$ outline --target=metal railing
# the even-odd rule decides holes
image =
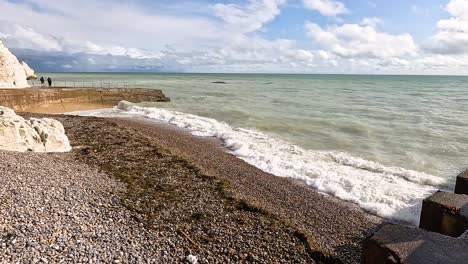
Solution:
[[[96,80],[88,81],[65,80],[53,80],[52,83],[51,88],[138,88],[137,82],[121,81]],[[29,86],[36,88],[48,88],[49,86],[46,80],[43,87],[38,79],[33,81],[29,81]]]

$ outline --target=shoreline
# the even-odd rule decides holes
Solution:
[[[360,253],[360,244],[366,236],[372,233],[385,220],[379,217],[366,212],[356,204],[319,192],[303,182],[290,178],[277,176],[266,172],[244,161],[226,150],[219,139],[194,136],[188,131],[169,124],[153,122],[152,120],[138,119],[115,118],[110,120],[117,123],[120,127],[134,129],[150,138],[159,145],[201,169],[202,173],[228,182],[230,188],[236,199],[248,201],[281,219],[285,219],[294,226],[314,239],[316,244],[325,251],[334,255],[344,255]]]
[[[118,257],[125,263],[140,258],[158,261],[185,261],[189,254],[198,257],[199,263],[210,263],[214,261],[255,262],[359,263],[363,239],[377,228],[383,220],[366,213],[355,205],[317,192],[308,186],[292,179],[278,177],[262,171],[225,151],[219,140],[197,137],[176,127],[138,119],[84,117],[60,115],[45,115],[61,121],[75,150],[64,155],[54,154],[14,153],[18,157],[13,166],[22,167],[20,160],[37,159],[37,164],[54,162],[69,163],[85,171],[90,170],[100,184],[88,188],[92,190],[117,185],[121,187],[100,196],[101,204],[112,200],[112,208],[126,217],[102,224],[107,229],[116,230],[115,221],[125,226],[124,235],[139,246],[132,247],[131,255],[127,244],[121,244],[123,255]],[[69,182],[68,178],[74,179],[75,172],[67,171],[59,181],[51,184],[62,184],[74,186],[74,192],[81,193],[89,190]],[[56,192],[47,183],[43,183],[35,199]],[[112,261],[116,253],[111,249],[104,249],[103,261]],[[89,247],[105,247],[106,242],[90,237]],[[66,191],[63,187],[65,199],[58,209],[60,215],[68,205]],[[134,233],[142,233],[153,248],[144,247],[141,238]],[[25,233],[25,238],[31,239],[38,234]],[[42,168],[46,171],[56,171],[53,166]],[[90,198],[94,199],[99,190],[91,193]],[[22,252],[16,255],[28,257],[28,253]],[[99,218],[101,214],[97,213],[89,219]],[[81,225],[89,225],[88,221],[83,219]],[[28,116],[44,116],[37,114],[21,114]],[[62,254],[55,254],[55,261]],[[27,221],[36,221],[26,216]],[[70,251],[74,247],[64,246]],[[73,212],[80,215],[80,209]],[[114,234],[105,234],[111,237],[119,234]]]

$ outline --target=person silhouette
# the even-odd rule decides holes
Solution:
[[[47,81],[50,88],[52,84],[52,79],[49,77],[48,76]]]
[[[41,87],[44,87],[44,83],[45,81],[43,76],[41,76],[40,79]]]

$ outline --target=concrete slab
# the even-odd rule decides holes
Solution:
[[[457,237],[463,234],[468,228],[468,195],[457,194],[440,191],[424,200],[421,213],[420,223],[419,227],[426,230],[443,234],[448,236]]]
[[[468,263],[468,235],[466,234],[458,238],[446,236],[436,233],[426,231],[421,229],[392,224],[386,224],[370,237],[366,240],[361,261],[362,264],[439,264],[459,264]]]
[[[459,174],[457,177],[455,189],[455,193],[460,194],[464,194],[468,195],[468,169],[466,169],[466,170]]]

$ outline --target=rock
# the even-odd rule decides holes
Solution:
[[[14,115],[8,114],[0,117],[0,149],[14,151],[24,152],[29,150],[42,152],[45,151],[45,148],[38,133],[32,128],[28,122],[18,115]]]
[[[197,264],[198,262],[198,258],[196,256],[189,254],[187,257],[187,261],[192,264]]]
[[[33,118],[26,120],[20,116],[16,115],[14,111],[8,108],[0,106],[0,149],[5,150],[23,152],[27,151],[44,152],[66,152],[71,150],[71,146],[61,123],[53,119],[45,118],[41,119]]]
[[[24,62],[20,63],[16,57],[3,45],[2,41],[0,41],[0,88],[23,88],[30,87],[26,79],[35,77],[34,71]]]
[[[28,79],[37,79],[37,77],[33,69],[29,67],[29,65],[24,61],[22,61],[21,64],[23,67],[25,71],[27,78]]]
[[[422,229],[414,228],[393,224],[385,224],[371,236],[366,239],[363,250],[361,261],[362,264],[379,264],[383,263],[388,264],[436,264],[443,263],[450,264],[467,263],[468,255],[467,245],[468,241],[466,235],[458,238],[454,238],[440,234],[426,231]]]
[[[419,227],[432,232],[437,232],[448,236],[457,237],[464,233],[468,228],[468,195],[457,194],[439,191],[424,200],[421,212],[420,223]]]
[[[0,116],[13,116],[17,114],[11,109],[6,107],[0,106]]]
[[[33,127],[40,136],[43,143],[45,147],[46,152],[62,152],[71,150],[71,148],[63,126],[59,121],[52,119],[47,118],[39,119],[35,118],[31,118],[30,121],[31,126]]]
[[[456,194],[463,194],[468,195],[468,169],[465,170],[457,176],[455,191]]]

